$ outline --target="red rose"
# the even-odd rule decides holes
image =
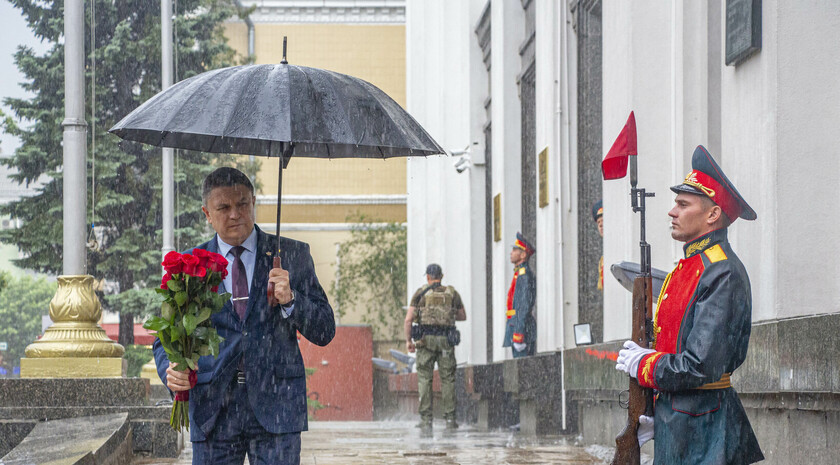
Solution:
[[[200,265],[195,268],[195,272],[190,276],[201,278],[204,278],[207,274],[208,269],[205,267]]]
[[[183,272],[191,276],[196,277],[204,277],[206,274],[206,268],[202,266],[199,258],[189,254],[185,254],[181,257],[183,264]]]
[[[212,261],[211,256],[211,252],[198,248],[192,250],[192,255],[199,259],[200,265],[205,268],[210,267]]]
[[[183,272],[183,267],[184,263],[181,254],[175,251],[171,251],[165,255],[163,262],[161,264],[164,268],[167,273],[176,274]]]
[[[173,279],[173,277],[171,273],[167,272],[163,277],[162,279],[160,288],[163,289],[168,289],[168,288],[167,284],[169,280]]]
[[[218,291],[218,285],[211,287],[211,291],[215,293]]]
[[[211,253],[210,257],[211,261],[209,265],[212,272],[222,272],[222,278],[226,277],[227,271],[228,261],[220,254],[215,253]]]

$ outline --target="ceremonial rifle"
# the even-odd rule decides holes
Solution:
[[[635,117],[632,111],[624,127],[602,162],[602,172],[605,180],[623,178],[627,174],[628,160],[630,165],[631,205],[634,212],[640,213],[640,274],[634,279],[633,286],[631,339],[641,347],[648,349],[653,338],[652,309],[652,278],[650,245],[646,242],[645,231],[645,206],[647,197],[653,197],[655,193],[649,193],[642,189],[637,188],[637,155]],[[636,378],[629,376],[629,382],[627,406],[628,412],[627,424],[616,438],[616,452],[610,465],[640,465],[640,447],[638,442],[639,416],[653,416],[653,390],[640,386]]]
[[[630,159],[631,185],[631,203],[634,212],[640,213],[640,224],[641,272],[634,280],[633,289],[631,326],[631,339],[641,347],[648,348],[653,339],[652,308],[652,279],[650,257],[650,246],[645,239],[645,199],[655,195],[637,187],[637,157],[633,155]],[[610,465],[640,465],[640,449],[637,436],[640,415],[653,416],[653,390],[640,386],[636,378],[629,376],[629,396],[627,404],[628,416],[626,425],[616,438],[616,453]]]

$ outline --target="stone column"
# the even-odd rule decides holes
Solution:
[[[40,339],[26,348],[26,357],[21,359],[21,378],[85,377],[120,377],[124,375],[123,347],[109,339],[97,323],[101,315],[101,305],[92,288],[93,276],[86,275],[86,245],[85,234],[86,220],[86,123],[84,119],[84,38],[85,16],[83,0],[66,0],[64,13],[65,33],[65,101],[63,176],[64,208],[63,251],[63,275],[58,278],[59,287],[50,304],[50,317],[54,323]]]

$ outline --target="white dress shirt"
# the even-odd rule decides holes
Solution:
[[[255,227],[251,233],[241,245],[245,249],[240,256],[246,271],[249,293],[252,288],[252,284],[256,258],[257,235]],[[217,238],[219,253],[228,260],[227,271],[227,276],[223,279],[224,289],[230,292],[232,288],[232,272],[235,260],[235,257],[231,250],[234,246],[226,243],[217,234]],[[281,307],[281,311],[284,317],[288,318],[291,314],[295,304],[288,308]],[[241,296],[231,296],[234,297],[243,297]]]

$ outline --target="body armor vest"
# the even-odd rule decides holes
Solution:
[[[425,304],[422,310],[419,323],[422,325],[445,326],[454,326],[455,322],[455,313],[453,308],[454,290],[452,286],[441,287],[431,290],[425,294]]]

